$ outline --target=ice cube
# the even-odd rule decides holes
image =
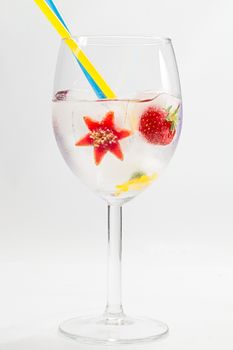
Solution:
[[[90,89],[77,89],[79,88],[70,90],[69,91],[67,98],[67,99],[71,101],[90,100],[96,100],[96,96],[94,95],[92,90]]]
[[[154,105],[162,108],[167,109],[171,107],[171,110],[175,110],[180,104],[181,102],[179,98],[170,94],[164,93],[160,93],[153,101],[152,105]]]
[[[126,125],[131,128],[135,131],[138,130],[138,124],[141,116],[145,110],[149,107],[153,106],[165,109],[171,108],[171,111],[175,111],[180,105],[180,99],[175,96],[162,92],[158,93],[149,91],[150,92],[144,92],[138,95],[137,99],[129,101],[127,113],[127,121]]]
[[[125,122],[127,114],[127,109],[128,101],[110,101],[106,100],[106,101],[102,100],[96,101],[87,101],[83,100],[76,103],[74,101],[74,106],[72,114],[72,121],[75,137],[80,137],[84,134],[88,132],[88,129],[82,117],[88,116],[93,119],[100,122],[110,110],[114,112],[114,122],[117,128],[125,128]]]

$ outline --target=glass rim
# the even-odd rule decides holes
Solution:
[[[169,37],[165,37],[153,35],[81,35],[71,34],[70,37],[65,37],[60,40],[63,42],[70,39],[70,38],[74,39],[81,45],[104,46],[113,46],[134,45],[156,45],[160,44],[171,43],[172,39]]]

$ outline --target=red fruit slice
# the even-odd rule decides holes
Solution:
[[[115,143],[115,145],[114,143],[110,149],[109,148],[110,152],[111,152],[118,158],[121,160],[125,159],[124,158],[121,148],[119,143]]]
[[[94,146],[94,157],[96,165],[100,164],[105,154],[109,151],[122,161],[123,159],[123,154],[120,146],[119,141],[120,140],[127,137],[131,135],[131,133],[129,130],[116,128],[114,124],[114,112],[110,110],[100,122],[92,119],[86,116],[84,117],[84,121],[90,131],[90,132],[80,139],[74,144],[77,146]]]
[[[99,165],[102,159],[107,152],[107,151],[108,150],[104,149],[97,148],[95,146],[94,151],[94,157],[96,165]]]

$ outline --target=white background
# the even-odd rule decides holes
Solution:
[[[233,221],[232,217],[233,175],[232,157],[233,143],[232,87],[233,83],[233,24],[232,20],[233,4],[231,0],[162,1],[112,0],[57,0],[56,3],[73,31],[79,34],[152,34],[172,37],[180,72],[184,106],[184,126],[178,149],[165,175],[150,189],[124,207],[124,237],[123,266],[124,302],[126,311],[156,317],[167,322],[171,328],[169,338],[144,348],[191,350],[196,349],[233,349]],[[105,203],[88,191],[72,174],[61,158],[51,129],[51,96],[56,57],[60,40],[33,1],[23,0],[18,1],[0,0],[0,29],[1,33],[0,56],[0,94],[1,98],[0,131],[0,350],[91,349],[56,336],[56,328],[59,321],[96,308],[103,308],[105,299],[106,217]]]

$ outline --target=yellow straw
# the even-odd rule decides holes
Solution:
[[[63,39],[74,54],[78,60],[86,70],[94,81],[102,91],[107,98],[111,99],[116,97],[115,93],[111,89],[102,77],[98,72],[84,53],[79,47],[76,41],[73,39],[68,31],[62,24],[44,0],[34,0],[51,23]]]

